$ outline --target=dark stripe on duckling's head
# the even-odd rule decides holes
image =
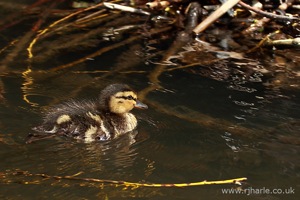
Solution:
[[[131,96],[133,95],[128,95],[130,96],[116,96],[116,98],[118,98],[128,100],[132,100],[136,101],[137,99],[138,98]]]

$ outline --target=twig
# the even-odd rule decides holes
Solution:
[[[271,46],[286,45],[291,46],[295,46],[300,47],[300,39],[299,37],[297,38],[290,39],[276,40],[267,40],[264,44],[264,45]]]
[[[282,31],[278,30],[276,31],[275,31],[271,33],[266,36],[254,47],[247,51],[247,53],[249,53],[253,52],[259,48],[265,45],[272,46],[270,45],[274,45],[276,44],[272,44],[272,42],[270,38],[277,34],[278,34]],[[292,45],[299,46],[299,38],[295,38],[291,40],[285,40],[285,43],[287,44],[278,44],[281,42],[277,42],[277,45],[287,45],[288,41],[289,41],[290,44],[288,45]]]
[[[103,8],[102,10],[100,10],[91,14],[81,18],[75,21],[75,23],[82,23],[87,22],[85,21],[92,19],[90,18],[95,19],[95,16],[98,17],[98,15],[102,15],[105,11]]]
[[[134,7],[125,6],[117,4],[105,2],[102,4],[107,7],[107,8],[120,10],[122,11],[135,13],[140,14],[149,15],[152,13],[142,10],[143,9],[132,8]]]
[[[10,47],[14,45],[15,45],[15,43],[19,40],[16,39],[12,41],[7,45],[1,49],[0,50],[0,55],[4,52]],[[0,69],[1,69],[1,68],[0,67]]]
[[[210,181],[206,181],[187,183],[166,183],[168,184],[160,183],[142,183],[134,182],[120,181],[103,179],[89,178],[83,178],[77,177],[75,177],[82,173],[81,172],[71,176],[53,176],[46,174],[38,174],[40,173],[35,174],[25,171],[18,171],[13,174],[16,175],[35,176],[39,176],[43,178],[61,180],[74,180],[87,182],[91,182],[116,185],[128,187],[133,187],[137,188],[142,187],[154,187],[158,188],[167,187],[190,187],[194,186],[213,185],[230,184],[234,184],[241,185],[243,181],[247,180],[248,179],[244,177],[242,178],[237,178],[224,180]]]
[[[237,4],[240,0],[229,0],[226,2],[220,7],[215,11],[208,17],[199,24],[193,31],[196,35],[202,32],[211,24],[215,21],[230,9]]]
[[[264,11],[261,10],[251,6],[247,4],[242,1],[241,0],[238,4],[245,8],[265,17],[270,18],[277,20],[286,20],[288,21],[299,20],[299,18],[286,16],[282,15],[279,15],[271,13]]]

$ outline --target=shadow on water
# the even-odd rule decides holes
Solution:
[[[87,51],[72,49],[66,52],[60,40],[54,41],[58,49],[49,49],[47,36],[36,48],[36,54],[29,71],[28,64],[21,56],[10,62],[0,74],[0,199],[9,199],[137,199],[256,199],[260,200],[295,199],[299,198],[300,156],[299,140],[300,124],[299,65],[300,61],[299,50],[283,50],[245,55],[237,52],[224,51],[220,48],[197,42],[191,42],[181,48],[168,50],[174,38],[172,32],[166,39],[166,33],[158,36],[152,35],[142,38],[139,33],[134,32],[132,38],[124,36],[125,44],[121,45],[120,39],[99,42],[89,47]],[[141,91],[140,95],[149,106],[149,110],[143,111],[134,110],[139,122],[137,131],[110,142],[85,144],[66,138],[55,138],[26,145],[25,138],[32,127],[41,122],[41,113],[48,107],[72,98],[78,99],[95,98],[106,85],[116,82],[124,82]],[[220,185],[179,188],[165,188],[127,187],[123,185],[103,184],[80,180],[67,180],[34,176],[25,176],[15,171],[27,171],[33,174],[43,173],[53,176],[69,176],[77,174],[79,178],[93,178],[146,183],[185,183],[206,180],[219,180],[243,177],[247,177],[249,181],[241,188],[296,189],[296,194],[284,195],[224,195],[221,189],[240,188],[232,185]],[[85,57],[84,61],[61,70],[61,67],[74,60],[90,55],[91,52],[105,49],[111,45],[120,44],[116,49],[101,52],[92,58]],[[114,23],[122,25],[126,20],[143,21],[141,18],[133,19],[128,16],[122,20],[116,13]],[[93,35],[102,35],[107,32],[103,28],[87,33]],[[80,39],[83,32],[76,33]],[[49,37],[55,40],[56,35]]]

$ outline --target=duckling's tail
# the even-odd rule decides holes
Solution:
[[[52,138],[56,136],[55,134],[50,134],[34,133],[29,133],[27,137],[26,138],[26,144],[29,144],[36,141],[47,139]]]

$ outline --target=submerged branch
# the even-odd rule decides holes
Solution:
[[[45,9],[43,15],[35,22],[30,31],[29,31],[21,38],[17,40],[12,41],[10,44],[10,46],[14,45],[14,47],[6,56],[1,62],[1,68],[6,69],[6,66],[13,61],[16,57],[20,56],[21,53],[24,49],[30,42],[30,41],[34,36],[36,33],[44,23],[49,15],[51,10],[59,3],[55,1],[52,4]],[[31,7],[34,7],[34,5],[31,5]],[[39,3],[43,3],[41,2],[36,2]]]
[[[40,33],[32,40],[27,49],[28,53],[28,57],[31,58],[33,57],[33,53],[32,51],[33,47],[40,37],[50,30],[52,28],[58,24],[67,20],[79,14],[87,11],[93,9],[97,8],[103,5],[104,4],[100,3],[93,6],[92,6],[82,10],[80,10],[69,15],[68,15],[65,17],[56,21],[48,26],[48,27],[40,31]]]
[[[88,60],[89,59],[93,58],[107,52],[125,45],[130,43],[136,40],[140,39],[140,36],[136,36],[134,37],[128,38],[128,39],[123,41],[119,43],[114,44],[107,47],[105,47],[93,53],[83,57],[77,60],[70,63],[55,67],[50,69],[50,71],[56,71],[72,67],[84,62]]]
[[[1,79],[1,76],[0,78],[0,103],[4,103],[5,99],[4,96],[5,90],[4,89],[4,85]]]
[[[120,47],[133,42],[134,41],[142,38],[142,35],[136,35],[138,36],[133,36],[119,43],[114,44],[107,47],[105,47],[93,53],[83,57],[77,60],[67,64],[52,68],[50,71],[56,71],[72,67],[78,64],[82,63],[91,58],[93,58],[100,55],[104,53]],[[169,27],[165,27],[165,28],[152,31],[148,34],[153,35],[169,30],[171,28]]]
[[[166,72],[166,65],[163,64],[158,64],[151,72],[148,77],[151,84],[146,88],[142,90],[139,94],[139,96],[142,100],[145,99],[149,92],[156,90],[161,88],[160,84],[159,77],[162,73]],[[176,39],[168,50],[164,55],[163,60],[162,58],[161,63],[162,63],[168,60],[171,56],[176,54],[180,49],[189,42],[191,38],[190,35],[186,32],[184,31],[179,33]]]
[[[157,102],[149,100],[147,100],[147,104],[165,114],[177,117],[184,120],[191,122],[196,123],[206,128],[216,130],[220,130],[222,131],[231,133],[235,135],[247,136],[250,138],[261,133],[261,131],[247,128],[222,119],[215,118],[205,114],[195,111],[183,106],[171,107],[167,105],[163,105]]]

